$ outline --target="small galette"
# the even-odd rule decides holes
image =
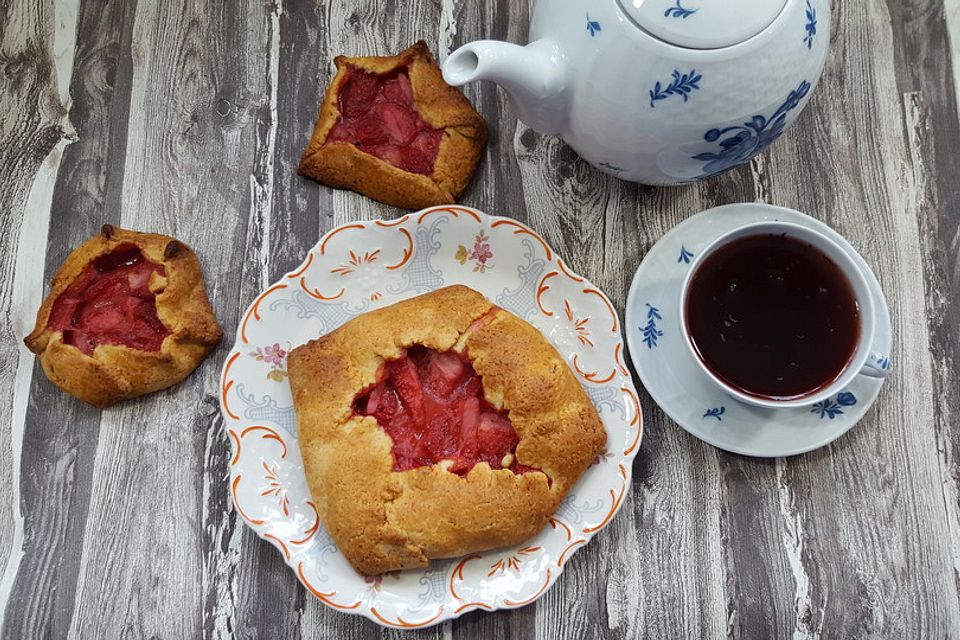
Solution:
[[[595,407],[561,356],[535,327],[487,301],[480,293],[463,286],[451,286],[358,316],[333,332],[294,349],[287,360],[307,481],[323,520],[339,549],[359,573],[370,574],[425,565],[431,560],[520,543],[539,532],[575,482],[606,445],[606,433]]]
[[[384,57],[335,57],[337,72],[326,92],[312,136],[299,165],[299,173],[331,186],[351,189],[381,202],[400,207],[414,209],[455,202],[470,181],[486,143],[487,124],[461,93],[443,81],[441,72],[425,43],[421,41],[396,56]]]
[[[99,408],[171,386],[188,376],[217,344],[223,335],[208,302],[198,259],[189,247],[172,237],[124,230],[107,224],[99,233],[73,250],[53,278],[51,290],[38,311],[35,328],[23,341],[38,357],[46,376],[61,389]]]

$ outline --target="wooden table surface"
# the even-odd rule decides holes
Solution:
[[[275,549],[243,526],[227,495],[229,445],[216,400],[219,370],[242,311],[260,289],[296,265],[325,230],[355,218],[396,217],[399,211],[294,175],[336,54],[387,54],[423,37],[442,58],[452,47],[484,36],[524,43],[530,11],[523,1],[405,0],[294,2],[288,0],[0,0],[0,537],[0,617],[4,638],[121,637],[367,638],[402,635],[327,608],[302,589]],[[542,136],[520,124],[503,94],[490,84],[465,90],[493,127],[489,148],[463,204],[514,217],[538,229],[571,266],[603,288],[622,311],[631,276],[647,250],[667,229],[700,209],[738,201],[770,202],[808,212],[843,233],[873,266],[891,304],[896,372],[862,423],[829,447],[788,460],[756,460],[720,452],[681,431],[641,392],[647,430],[624,507],[609,527],[575,557],[554,588],[533,606],[497,614],[476,613],[412,635],[427,638],[839,637],[960,638],[960,260],[960,134],[957,105],[960,0],[834,0],[832,50],[823,80],[799,122],[767,153],[728,175],[685,188],[657,189],[625,183],[595,172],[558,139]],[[174,388],[100,412],[53,388],[22,343],[52,275],[69,250],[106,223],[176,235],[197,249],[205,270],[210,296],[227,336],[219,348],[189,380]]]

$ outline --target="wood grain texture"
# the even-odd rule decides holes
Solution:
[[[603,288],[621,310],[634,270],[647,251],[669,228],[701,209],[739,201],[769,202],[808,212],[844,233],[875,270],[891,305],[897,371],[861,425],[828,447],[795,459],[766,461],[725,454],[685,434],[641,392],[647,431],[621,515],[568,565],[558,584],[533,606],[496,614],[474,613],[427,630],[401,634],[326,608],[302,589],[277,552],[244,527],[226,495],[229,446],[216,402],[219,368],[241,313],[261,289],[297,265],[322,233],[350,220],[399,215],[392,208],[294,176],[337,54],[387,54],[424,38],[442,59],[449,49],[480,37],[525,42],[530,2],[441,0],[316,1],[190,0],[180,3],[110,0],[0,0],[0,408],[0,633],[1,637],[324,638],[700,638],[959,637],[960,621],[960,226],[959,0],[834,0],[832,53],[823,80],[801,121],[765,154],[724,177],[678,189],[643,188],[596,173],[562,142],[522,125],[502,92],[484,83],[464,90],[491,124],[491,142],[462,203],[523,221],[542,232],[567,263]],[[106,222],[176,235],[195,248],[203,264],[213,305],[226,333],[224,344],[190,379],[172,389],[100,413],[53,389],[21,344],[48,281],[68,251]]]
[[[63,610],[71,608],[74,571],[64,567],[63,576],[46,572],[47,568],[61,569],[60,555],[69,545],[70,533],[81,531],[82,517],[73,528],[53,509],[31,508],[47,500],[82,511],[86,496],[70,487],[75,471],[75,441],[56,448],[47,466],[36,464],[34,437],[49,428],[58,432],[55,406],[50,421],[36,429],[27,428],[33,408],[31,384],[36,366],[20,340],[24,330],[29,330],[41,293],[47,228],[50,217],[51,199],[64,148],[77,137],[69,118],[70,100],[68,89],[73,61],[75,6],[69,2],[55,7],[47,4],[18,2],[0,4],[0,90],[4,103],[0,119],[0,168],[4,176],[4,188],[0,190],[0,209],[3,213],[0,241],[0,308],[4,320],[0,334],[0,410],[3,416],[0,431],[0,483],[3,487],[0,511],[0,553],[4,553],[1,586],[18,617],[11,619],[1,613],[3,635],[23,638],[25,630],[42,633],[66,628]],[[40,589],[22,588],[29,574],[44,586]],[[63,591],[58,594],[54,589],[62,578]],[[25,553],[26,548],[37,548],[39,553]]]

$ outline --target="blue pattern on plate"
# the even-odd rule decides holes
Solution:
[[[664,13],[664,17],[680,18],[685,19],[696,13],[699,9],[689,9],[682,6],[682,0],[676,0],[675,6],[668,8]]]
[[[692,68],[689,73],[683,74],[675,69],[672,73],[672,81],[666,87],[662,87],[660,80],[655,83],[654,88],[649,91],[650,103],[650,107],[654,108],[657,101],[665,100],[671,96],[681,96],[685,104],[687,102],[691,93],[696,90],[700,90],[699,82],[702,80],[702,74],[697,74],[696,70]]]
[[[448,580],[448,574],[453,565],[453,561],[433,561],[418,580],[419,584],[424,587],[418,594],[418,602],[421,607],[425,606],[431,603],[442,602],[445,598],[447,594],[446,588]]]
[[[803,40],[809,49],[812,49],[813,39],[817,32],[817,26],[816,11],[811,4],[811,0],[807,0],[806,5],[806,19],[807,21],[805,27],[806,34]]]
[[[592,37],[594,37],[596,33],[602,31],[601,26],[599,22],[595,20],[591,20],[589,15],[587,12],[586,16],[587,20],[587,29]]]
[[[326,568],[329,564],[328,556],[332,556],[339,555],[340,553],[325,526],[322,523],[316,532],[312,541],[313,545],[319,547],[319,556],[317,562],[319,567]],[[328,582],[328,573],[324,571],[316,571],[316,577],[311,581],[322,582]]]
[[[819,418],[823,419],[828,418],[832,420],[837,416],[844,413],[842,407],[849,407],[857,404],[857,400],[853,393],[849,392],[842,392],[837,395],[835,400],[827,399],[814,404],[810,411],[811,413],[818,414]]]
[[[725,413],[725,406],[722,406],[709,409],[704,413],[702,417],[703,419],[710,418],[714,418],[718,421],[722,421],[722,417]]]
[[[608,386],[587,385],[582,380],[581,382],[592,402],[599,412],[605,405],[618,412],[625,421],[627,418],[627,410],[623,398],[623,394],[620,390],[613,389]]]
[[[546,264],[544,260],[536,258],[537,250],[531,240],[524,238],[521,242],[524,248],[524,257],[527,263],[516,270],[521,281],[515,289],[505,289],[496,298],[496,304],[505,309],[509,309],[517,316],[527,320],[535,316],[538,312],[535,299],[530,293],[537,290],[537,284]]]
[[[243,410],[243,417],[255,423],[269,422],[275,425],[290,435],[297,437],[297,432],[295,414],[292,406],[281,406],[271,395],[265,395],[259,401],[253,393],[247,394],[244,383],[237,383],[235,388],[238,399],[247,407]]]
[[[279,298],[271,302],[268,308],[272,311],[280,309],[287,311],[296,310],[297,319],[317,319],[321,321],[315,335],[323,335],[335,329],[354,317],[356,313],[349,309],[342,303],[323,302],[298,289],[293,291],[290,297]]]
[[[443,216],[438,218],[427,228],[421,226],[416,229],[414,241],[414,250],[410,260],[402,272],[403,286],[397,293],[401,291],[411,291],[420,293],[434,290],[444,285],[444,278],[441,271],[433,267],[430,259],[441,250],[441,244],[437,239],[441,226],[449,222],[449,217]]]
[[[752,119],[742,124],[719,129],[711,129],[705,133],[704,138],[708,143],[719,143],[720,151],[699,153],[692,158],[706,163],[700,178],[707,178],[723,172],[747,161],[768,147],[781,136],[785,128],[788,114],[798,107],[803,98],[808,94],[812,84],[804,80],[788,96],[772,116],[754,115]]]
[[[640,328],[643,336],[643,342],[651,349],[658,346],[658,339],[664,335],[662,330],[658,329],[656,322],[663,319],[658,309],[647,303],[647,317],[648,321],[646,325]]]
[[[575,504],[576,496],[574,493],[569,493],[556,510],[555,515],[557,515],[566,522],[577,525],[583,523],[585,519],[584,515],[596,513],[600,511],[605,505],[604,500],[599,499],[594,503]]]
[[[689,264],[694,256],[695,254],[685,249],[685,246],[681,245],[681,250],[677,262],[681,263]]]

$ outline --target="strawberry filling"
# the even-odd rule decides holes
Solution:
[[[421,118],[414,108],[413,91],[406,67],[388,74],[376,74],[352,67],[346,73],[339,92],[338,101],[340,116],[328,135],[327,142],[346,142],[404,171],[427,175],[432,173],[443,134],[443,130],[433,128]]]
[[[452,461],[449,471],[463,476],[478,462],[487,462],[492,469],[507,468],[517,474],[536,470],[516,462],[515,449],[519,439],[506,413],[495,408],[484,398],[482,381],[469,362],[454,351],[439,352],[420,346],[410,347],[405,355],[384,365],[378,384],[356,398],[353,408],[355,413],[364,416],[373,416],[393,440],[394,471],[404,471],[418,467],[433,465],[443,460]]]
[[[62,332],[64,344],[70,344],[90,356],[98,344],[118,344],[144,351],[157,351],[170,332],[158,318],[154,293],[149,290],[148,283],[153,272],[165,275],[164,267],[148,260],[136,245],[124,244],[93,260],[55,301],[47,325],[49,329]]]

